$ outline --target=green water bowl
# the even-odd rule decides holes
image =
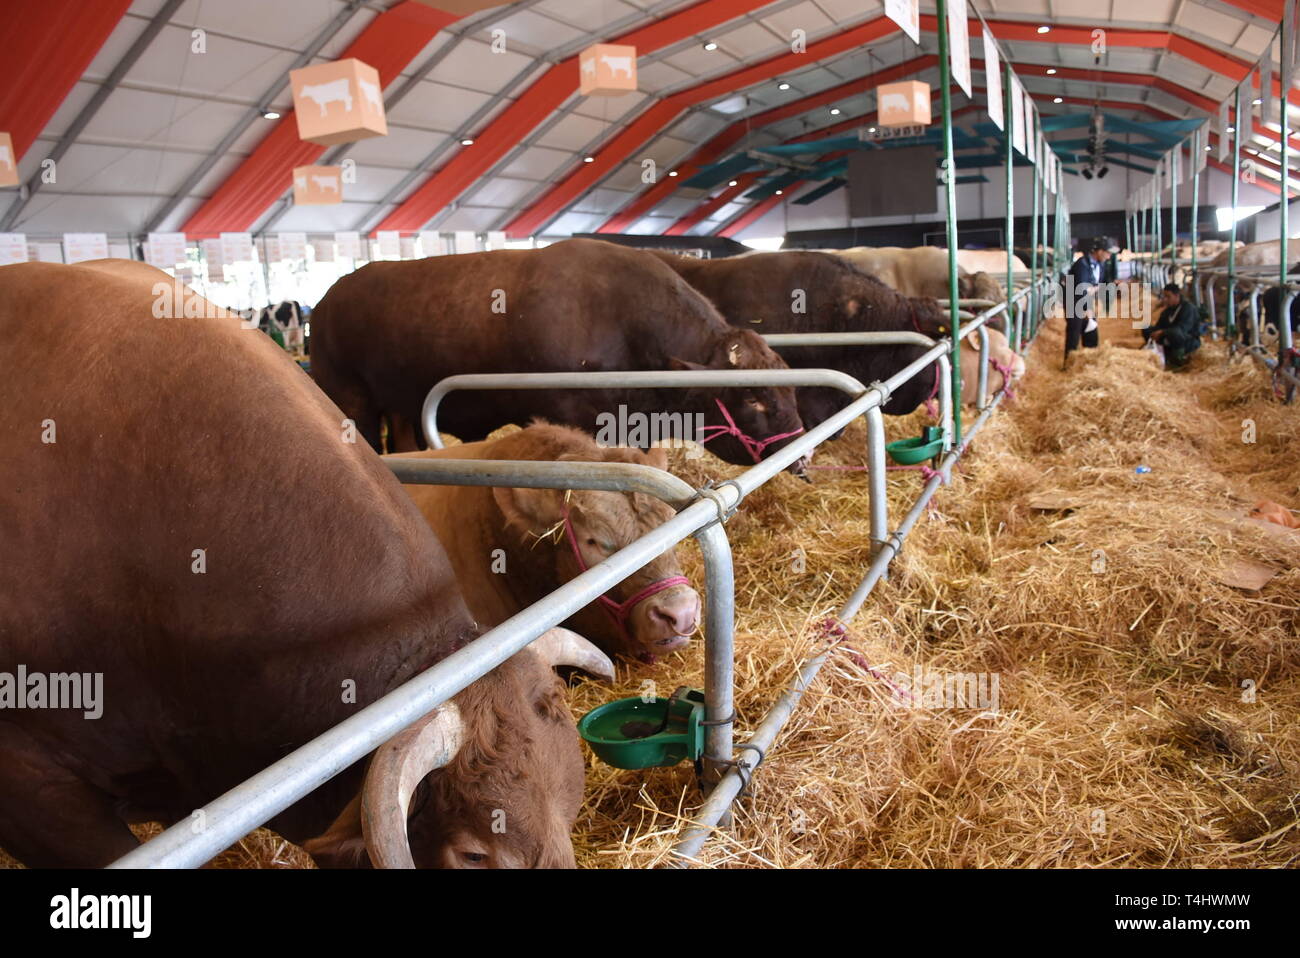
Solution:
[[[683,688],[676,691],[671,698],[658,697],[648,702],[639,697],[620,699],[598,707],[584,715],[578,723],[578,732],[601,760],[615,768],[632,769],[674,766],[686,759],[697,760],[703,753],[705,727],[701,724],[704,716],[704,696],[700,690]],[[666,709],[669,721],[662,731],[656,731],[663,723]]]
[[[904,465],[915,465],[939,456],[943,450],[943,433],[940,427],[926,426],[921,437],[911,437],[886,444],[886,452],[896,463]]]

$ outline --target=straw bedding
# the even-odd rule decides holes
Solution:
[[[1300,599],[1300,533],[1273,532],[1239,519],[1259,497],[1300,506],[1300,414],[1271,401],[1262,371],[1207,342],[1186,373],[1165,374],[1146,353],[1113,345],[1134,340],[1121,323],[1106,324],[1107,343],[1060,372],[1061,320],[1052,321],[1037,341],[1019,396],[995,415],[856,619],[842,645],[821,672],[725,828],[705,847],[704,863],[726,867],[907,867],[1288,866],[1300,861]],[[864,475],[827,469],[809,485],[785,475],[754,494],[727,526],[737,562],[737,738],[743,741],[807,658],[826,646],[816,624],[834,613],[867,568],[870,550]],[[650,867],[667,862],[678,831],[699,801],[691,766],[635,772],[612,769],[590,759],[587,801],[574,835],[583,867]],[[997,678],[997,708],[907,707],[885,682],[861,668],[863,660],[888,677],[982,672]],[[582,682],[570,695],[575,716],[614,697],[640,694],[647,678],[661,695],[702,680],[702,646],[698,643],[652,667],[622,667],[616,687]],[[307,856],[263,830],[223,855],[223,867],[302,867]],[[1259,592],[1223,586],[1215,575],[1243,558],[1277,571]],[[739,471],[707,456],[694,461],[677,452],[673,468],[693,484]],[[863,463],[861,425],[818,454],[819,465]],[[890,477],[891,522],[896,525],[921,486],[916,472]],[[891,438],[917,434],[925,416],[889,421]],[[688,573],[701,582],[698,551],[681,548]],[[1244,420],[1253,420],[1257,442],[1242,442]]]

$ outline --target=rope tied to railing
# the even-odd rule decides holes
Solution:
[[[802,426],[796,430],[777,434],[764,439],[755,439],[749,436],[739,428],[721,399],[714,399],[727,425],[703,426],[703,432],[713,431],[711,435],[703,436],[700,441],[704,444],[723,435],[729,435],[739,440],[756,464],[760,462],[762,452],[773,443],[800,435],[805,431]]]
[[[1012,387],[1013,375],[1012,370],[1009,366],[990,356],[989,363],[995,370],[1002,374],[1004,381],[1003,390],[1007,400],[1013,402],[1016,398],[1015,393]]]
[[[870,664],[862,654],[851,648],[841,644],[851,636],[847,627],[835,617],[827,617],[818,623],[817,628],[828,641],[829,647],[833,650],[837,648],[846,653],[848,658],[860,668],[886,685],[901,699],[914,700],[911,692],[900,687]]]

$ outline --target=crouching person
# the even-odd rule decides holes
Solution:
[[[1171,282],[1162,290],[1161,301],[1164,308],[1154,325],[1142,330],[1144,340],[1158,343],[1163,349],[1167,367],[1173,369],[1184,368],[1191,355],[1200,347],[1199,317],[1195,306],[1184,299],[1181,289]]]

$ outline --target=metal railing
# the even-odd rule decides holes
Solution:
[[[1293,355],[1294,339],[1290,318],[1292,305],[1300,291],[1300,275],[1288,274],[1284,283],[1279,275],[1279,266],[1239,267],[1230,270],[1203,267],[1190,274],[1189,281],[1197,295],[1201,294],[1199,283],[1203,282],[1212,336],[1216,340],[1220,338],[1215,295],[1216,279],[1226,282],[1227,300],[1231,308],[1236,307],[1238,289],[1248,296],[1248,340],[1240,347],[1272,375],[1291,383],[1290,396],[1300,384],[1300,380],[1293,368],[1287,368],[1287,358]],[[1268,289],[1279,290],[1278,332],[1278,347],[1276,356],[1270,355],[1268,348],[1261,343],[1259,298]],[[1237,330],[1236,315],[1227,315],[1223,326],[1231,337]]]
[[[726,768],[677,851],[683,862],[691,860],[711,829],[722,819],[757,763],[733,758],[732,738],[733,688],[734,583],[730,549],[722,525],[744,498],[862,415],[868,418],[868,477],[873,540],[880,536],[867,575],[841,610],[839,620],[847,624],[879,580],[928,501],[1005,393],[1004,389],[987,404],[961,443],[949,451],[898,529],[888,534],[883,423],[879,411],[895,390],[934,363],[957,353],[951,338],[944,338],[887,380],[866,386],[832,370],[774,370],[755,372],[683,373],[734,386],[740,376],[760,385],[833,384],[858,390],[848,405],[733,479],[697,491],[669,474],[648,467],[603,463],[486,462],[471,460],[385,459],[402,481],[554,488],[631,489],[657,496],[679,510],[678,514],[396,689],[211,802],[198,813],[126,855],[109,867],[197,867],[370,753],[413,722],[426,715],[664,552],[692,536],[700,542],[709,587],[706,610],[706,711],[710,724],[705,750],[715,774]],[[741,751],[767,750],[825,659],[826,653],[805,664],[795,688],[783,695]],[[1008,307],[1005,302],[981,314],[960,330],[963,340]],[[981,379],[987,382],[987,331],[981,333]],[[1020,307],[1036,286],[1015,293],[1011,303]],[[430,400],[449,391],[444,380],[430,392]],[[627,376],[632,374],[586,373],[587,377]],[[515,375],[510,388],[521,388]]]

